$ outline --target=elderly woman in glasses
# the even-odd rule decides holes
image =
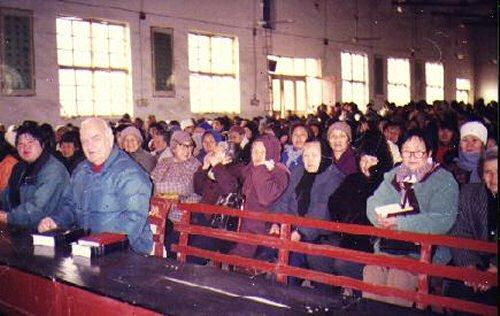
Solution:
[[[431,148],[428,140],[420,130],[411,130],[402,143],[401,152],[403,161],[401,165],[386,173],[383,181],[371,197],[367,201],[367,216],[371,223],[377,227],[394,230],[430,234],[446,234],[452,227],[456,219],[458,203],[458,185],[454,179],[453,175],[428,158],[431,156]],[[415,274],[397,269],[375,266],[366,266],[363,273],[365,282],[382,285],[386,285],[407,290],[416,290],[418,278]],[[376,253],[415,258],[419,257],[419,249],[413,243],[384,239],[379,239],[373,247]],[[407,307],[412,306],[413,302],[402,299],[380,296],[367,293],[362,294],[367,297]],[[439,259],[436,252],[433,262],[439,263]]]
[[[151,177],[153,181],[155,194],[173,194],[178,195],[181,202],[198,202],[201,198],[194,192],[193,179],[195,173],[202,164],[192,155],[194,144],[189,134],[183,131],[176,131],[172,136],[170,143],[173,157],[171,157],[159,160],[156,166],[151,173]]]

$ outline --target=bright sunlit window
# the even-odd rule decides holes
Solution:
[[[401,58],[387,58],[387,95],[388,101],[396,104],[397,105],[404,105],[410,102],[410,66],[409,59]]]
[[[126,113],[133,115],[132,97],[130,73],[130,48],[128,28],[124,25],[94,20],[85,20],[76,18],[60,17],[57,21],[57,45],[59,72],[59,98],[61,106],[61,116],[67,117],[82,116],[117,116]]]
[[[267,60],[271,63],[275,63],[275,67],[274,71],[270,68],[269,73],[271,77],[272,91],[272,110],[283,115],[287,110],[297,114],[304,114],[313,112],[317,106],[322,103],[322,86],[320,61],[312,58],[298,58],[274,56],[270,55]]]
[[[342,52],[341,57],[342,92],[342,102],[352,102],[356,103],[361,111],[364,111],[369,101],[368,68],[368,59],[366,54],[359,54],[346,52]]]
[[[426,103],[431,104],[437,100],[444,100],[444,68],[442,63],[432,63],[426,62],[425,65],[426,92]]]
[[[191,111],[195,113],[240,113],[239,69],[238,43],[236,38],[211,35],[189,33],[188,38],[189,62],[190,79],[189,82]]]
[[[470,88],[470,80],[466,79],[461,79],[457,78],[456,81],[456,101],[459,102],[463,102],[466,104],[470,102],[469,100]]]

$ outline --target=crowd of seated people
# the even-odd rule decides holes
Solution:
[[[79,128],[70,124],[53,129],[50,125],[27,121],[7,129],[0,127],[0,222],[46,231],[58,227],[80,226],[95,231],[123,232],[128,234],[133,251],[146,254],[152,253],[152,234],[146,222],[151,195],[174,195],[180,202],[215,204],[228,193],[241,193],[245,198],[242,209],[292,215],[350,224],[369,225],[392,230],[458,236],[488,241],[497,240],[497,142],[498,124],[496,103],[485,104],[481,99],[473,105],[454,102],[413,102],[401,107],[387,103],[379,110],[369,103],[364,114],[352,102],[329,107],[319,105],[317,113],[299,117],[290,113],[284,118],[277,116],[262,116],[251,119],[226,117],[160,121],[152,114],[145,121],[125,115],[116,123],[94,118],[86,119]],[[408,290],[416,290],[418,276],[405,271],[291,252],[289,264]],[[419,247],[411,243],[331,232],[292,226],[291,240],[317,244],[326,244],[383,255],[419,259]],[[433,262],[497,272],[497,258],[478,253],[440,247],[433,252]],[[201,248],[261,260],[275,260],[276,254],[273,250],[246,244],[235,244],[201,236],[190,236],[189,243]],[[239,227],[241,232],[257,234],[280,234],[280,225],[242,218]],[[496,293],[496,289],[457,282],[444,283],[445,294],[456,296],[468,289],[475,293]],[[399,207],[402,215],[387,217],[380,215],[376,209],[392,205]],[[363,293],[366,297],[410,307],[413,302]],[[165,243],[169,256],[176,257],[169,247],[178,240],[178,234],[169,228]],[[212,217],[197,213],[190,220],[197,225],[210,226]],[[206,264],[207,260],[188,258],[192,262]],[[289,283],[299,285],[302,280],[290,278]]]

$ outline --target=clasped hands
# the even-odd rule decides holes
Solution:
[[[272,235],[280,235],[280,226],[277,224],[272,224],[270,231],[269,229],[269,234]],[[299,232],[296,230],[294,230],[291,234],[291,240],[294,241],[299,241],[301,240],[301,236]]]

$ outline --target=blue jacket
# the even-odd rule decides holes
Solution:
[[[36,228],[41,219],[52,214],[56,209],[60,201],[65,188],[68,186],[70,180],[69,175],[64,165],[51,155],[49,154],[48,160],[43,165],[36,175],[33,183],[23,183],[20,187],[20,203],[17,207],[13,207],[9,197],[10,192],[8,187],[1,192],[0,208],[8,213],[7,218],[7,223],[32,228]]]
[[[280,160],[290,171],[300,166],[304,166],[303,158],[302,154],[294,161],[289,161],[290,157],[289,156],[289,152],[294,150],[292,145],[285,145],[285,147],[281,155]]]
[[[311,190],[309,207],[304,217],[325,220],[330,220],[328,205],[329,197],[340,185],[344,179],[344,174],[340,172],[336,166],[332,165],[322,173],[316,176],[314,183]],[[292,170],[289,186],[285,192],[276,203],[272,207],[273,212],[299,216],[298,211],[298,205],[295,190],[305,171],[304,166],[299,166]],[[302,241],[314,241],[319,235],[331,233],[318,229],[303,227],[296,227],[302,236]]]
[[[147,254],[151,252],[153,242],[148,220],[149,202],[152,190],[152,184],[147,174],[125,153],[115,147],[99,173],[91,170],[91,163],[87,160],[81,163],[74,171],[68,188],[65,192],[58,212],[52,217],[58,226],[69,227],[74,224],[85,229],[90,229],[92,233],[107,232],[123,233],[127,234],[132,249],[138,252]]]

